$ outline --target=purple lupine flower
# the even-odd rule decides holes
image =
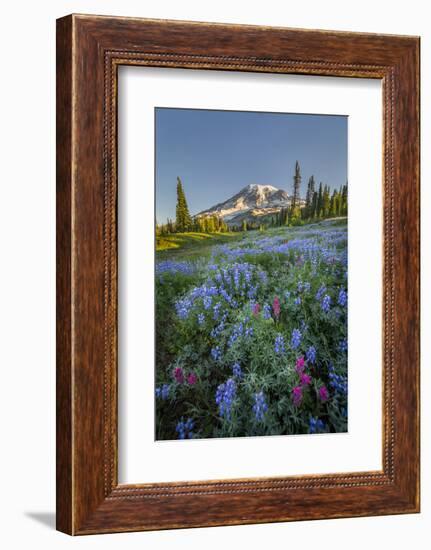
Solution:
[[[211,349],[211,355],[214,361],[217,361],[221,360],[221,350],[219,346],[217,346]]]
[[[236,386],[235,382],[233,378],[229,378],[225,383],[219,385],[216,391],[216,395],[215,399],[217,404],[219,408],[219,412],[220,416],[230,421],[231,417],[231,411],[232,407],[236,394]]]
[[[309,422],[309,432],[310,434],[319,433],[323,432],[325,428],[325,425],[323,421],[319,419],[315,418],[311,416]]]
[[[314,346],[310,346],[306,352],[306,357],[308,362],[314,364],[316,360],[316,350]]]
[[[164,273],[181,273],[185,275],[189,275],[194,273],[198,267],[196,265],[191,263],[185,262],[176,262],[171,260],[167,260],[156,263],[156,275],[160,275]]]
[[[175,303],[175,307],[177,315],[179,319],[184,320],[188,318],[189,313],[192,306],[192,303],[190,299],[186,298],[179,300]]]
[[[347,352],[348,346],[347,338],[343,338],[339,343],[339,350],[343,353]]]
[[[233,375],[237,378],[241,378],[242,376],[242,370],[240,364],[237,362],[236,362],[232,365],[232,369]]]
[[[206,295],[205,297],[204,295],[203,301],[204,309],[207,310],[211,307],[212,303],[212,296],[210,295]]]
[[[330,309],[331,303],[331,299],[329,295],[327,293],[323,298],[321,304],[321,308],[324,313],[328,313]]]
[[[194,422],[191,418],[188,418],[186,422],[184,422],[183,416],[179,422],[178,422],[176,427],[176,431],[178,435],[178,439],[189,439],[193,438],[193,434]]]
[[[235,325],[234,326],[230,335],[228,342],[228,347],[231,348],[236,341],[243,336],[244,332],[244,326],[243,322],[240,322]]]
[[[253,336],[254,331],[253,327],[247,327],[245,331],[245,335],[246,337],[250,337]]]
[[[301,332],[297,329],[294,329],[292,332],[291,341],[291,345],[292,349],[297,349],[301,343],[302,336]]]
[[[263,309],[263,317],[266,321],[267,320],[271,318],[271,306],[268,304],[264,304]]]
[[[265,396],[262,390],[254,395],[254,404],[252,408],[253,412],[254,412],[255,418],[258,422],[263,421],[265,414],[268,409],[268,406],[265,400]]]
[[[342,288],[339,292],[338,299],[338,304],[342,307],[346,307],[347,303],[347,292],[343,289]]]
[[[316,300],[319,301],[320,301],[322,297],[325,293],[326,291],[326,287],[325,285],[321,285],[316,294]]]
[[[199,313],[197,317],[198,322],[199,326],[202,326],[205,322],[205,315],[203,313]]]
[[[168,384],[163,384],[162,386],[156,387],[155,392],[156,398],[160,398],[163,400],[167,400],[169,396],[170,389],[170,385]]]
[[[337,393],[344,395],[346,395],[348,390],[347,378],[337,374],[335,372],[333,365],[329,365],[329,384],[335,391]]]
[[[215,321],[218,319],[221,307],[221,303],[219,302],[213,306],[213,320]]]
[[[283,335],[279,334],[276,335],[274,346],[274,350],[277,355],[283,355],[285,352],[285,344]]]

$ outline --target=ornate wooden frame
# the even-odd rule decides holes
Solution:
[[[419,512],[419,38],[414,37],[107,17],[71,15],[57,21],[57,529],[70,534],[78,534],[251,523]],[[383,363],[383,471],[267,478],[131,485],[117,484],[117,343],[116,136],[117,67],[123,64],[272,73],[307,74],[381,79],[383,84],[384,170]]]

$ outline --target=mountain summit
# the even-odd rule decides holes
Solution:
[[[278,213],[280,209],[290,206],[291,200],[287,192],[270,185],[258,184],[249,184],[243,188],[236,194],[225,201],[197,214],[198,217],[217,215],[230,225],[237,225],[243,222],[243,220],[250,221],[265,216]]]

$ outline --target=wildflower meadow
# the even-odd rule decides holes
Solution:
[[[348,300],[347,277],[347,221],[343,218],[294,227],[277,227],[234,234],[220,242],[213,241],[209,244],[198,242],[181,250],[158,252],[156,256],[156,377],[155,393],[156,409],[156,440],[163,440],[345,432],[347,428],[347,312]]]

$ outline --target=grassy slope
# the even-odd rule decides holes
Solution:
[[[282,234],[287,232],[294,236],[295,234],[313,227],[323,229],[330,229],[338,226],[343,227],[347,222],[347,217],[328,219],[294,227],[283,227],[269,228],[262,234],[258,230],[243,232],[221,233],[212,233],[212,234],[193,232],[189,233],[178,233],[157,238],[156,249],[156,255],[159,260],[171,259],[182,260],[192,259],[196,257],[209,256],[214,245],[237,242],[252,235],[254,233],[260,233],[261,236]]]
[[[188,233],[178,233],[157,238],[156,245],[157,258],[160,259],[174,258],[178,259],[183,258],[190,258],[194,256],[204,256],[210,253],[212,246],[219,244],[229,243],[243,239],[244,234],[240,232],[238,233],[210,233],[212,234],[193,232]]]

